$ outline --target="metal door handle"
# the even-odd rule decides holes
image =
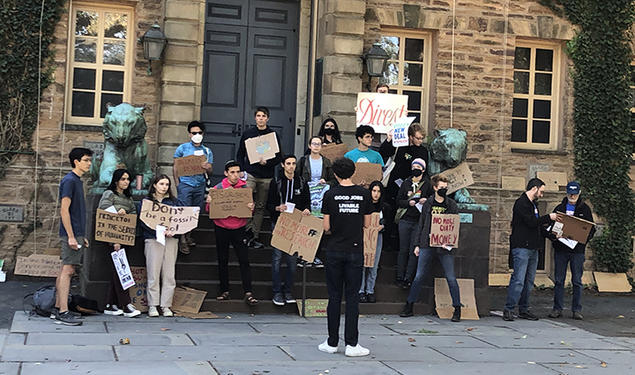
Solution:
[[[232,132],[233,135],[237,136],[241,136],[242,134],[242,124],[236,124],[236,126],[234,130]]]

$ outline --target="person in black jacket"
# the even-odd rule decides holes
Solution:
[[[537,267],[539,250],[544,248],[544,237],[540,230],[552,220],[556,220],[557,216],[554,212],[548,215],[540,216],[536,203],[538,199],[542,197],[544,192],[544,182],[537,178],[531,178],[528,183],[526,191],[514,202],[512,220],[512,232],[510,238],[510,247],[514,270],[508,288],[507,299],[503,313],[503,319],[507,321],[514,321],[513,311],[518,303],[519,309],[519,318],[538,321],[538,317],[529,311],[529,295],[532,290]]]
[[[282,162],[282,145],[277,132],[276,137],[279,149],[274,158],[267,160],[261,160],[257,163],[251,164],[248,158],[245,142],[248,139],[257,137],[271,133],[275,131],[268,126],[269,114],[268,108],[264,107],[257,107],[255,113],[256,127],[251,127],[245,130],[241,138],[236,159],[240,163],[241,171],[247,172],[247,186],[253,190],[253,194],[255,206],[253,217],[248,222],[247,227],[248,245],[255,248],[262,248],[264,245],[258,241],[264,213],[268,192],[269,183],[274,174],[275,169],[278,164]]]
[[[562,316],[564,293],[564,284],[566,276],[567,263],[570,265],[571,273],[571,282],[573,286],[572,309],[572,318],[578,320],[584,319],[581,313],[582,308],[581,303],[581,296],[583,287],[581,279],[583,271],[583,266],[585,259],[585,249],[586,245],[572,240],[562,239],[549,231],[547,235],[552,242],[554,250],[555,275],[554,300],[553,309],[549,316],[551,318],[558,318]],[[580,197],[580,183],[573,181],[568,183],[566,189],[567,195],[558,206],[554,208],[553,212],[563,213],[593,222],[592,212],[590,208]],[[595,232],[595,227],[593,227],[586,242],[592,238]]]
[[[310,209],[311,204],[308,184],[295,174],[296,164],[296,157],[293,155],[284,155],[282,164],[283,170],[280,176],[271,180],[267,202],[267,210],[271,213],[272,224],[274,227],[280,214],[288,209],[292,203],[302,214],[307,216],[311,214]],[[294,275],[296,270],[296,257],[283,252],[274,248],[272,254],[272,281],[273,297],[272,301],[275,305],[282,306],[286,303],[294,303],[296,302],[292,294],[294,279]],[[284,288],[281,283],[280,266],[282,258],[284,258],[287,268],[284,285]]]

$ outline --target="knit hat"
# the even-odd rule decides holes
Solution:
[[[424,171],[426,169],[426,165],[425,161],[421,158],[415,158],[411,163],[411,168],[415,165],[420,165]]]

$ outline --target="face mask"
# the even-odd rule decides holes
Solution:
[[[412,176],[416,177],[420,177],[423,173],[423,171],[419,169],[416,169],[412,170]]]
[[[194,134],[191,139],[193,143],[201,143],[203,139],[203,135],[199,134]]]
[[[447,193],[447,188],[441,188],[443,189],[438,189],[437,192],[440,197],[445,197]]]
[[[324,130],[324,134],[331,136],[333,136],[335,133],[335,129],[331,128],[325,128]]]

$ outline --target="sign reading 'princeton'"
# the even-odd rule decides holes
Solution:
[[[106,242],[133,246],[135,242],[136,225],[137,217],[135,214],[124,214],[122,215],[109,212],[98,208],[96,212],[95,229],[95,240]]]

